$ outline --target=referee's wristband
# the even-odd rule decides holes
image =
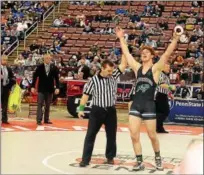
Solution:
[[[79,111],[84,111],[85,105],[80,105],[79,107]]]
[[[174,87],[170,86],[167,88],[171,91],[174,89],[172,88]]]

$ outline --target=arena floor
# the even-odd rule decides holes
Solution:
[[[130,170],[135,161],[131,142],[126,121],[121,123],[120,112],[119,114],[120,122],[118,129],[117,141],[118,145],[118,154],[115,160],[115,165],[103,165],[105,148],[105,142],[106,144],[104,129],[102,128],[100,133],[98,134],[91,163],[87,168],[80,168],[79,163],[81,159],[84,138],[86,133],[87,120],[72,119],[64,116],[60,118],[55,115],[63,111],[60,108],[60,112],[56,110],[51,113],[56,117],[52,117],[53,125],[47,125],[37,126],[35,122],[34,118],[20,117],[10,119],[10,125],[2,125],[1,143],[2,147],[2,152],[1,161],[2,165],[1,169],[3,174],[170,174],[175,165],[179,164],[182,158],[188,144],[192,138],[203,136],[203,128],[199,127],[174,126],[169,125],[165,128],[171,133],[167,134],[159,134],[161,149],[165,170],[161,172],[155,171],[154,166],[154,154],[149,140],[145,132],[145,128],[141,127],[141,135],[144,159],[146,167],[145,171],[135,173]]]

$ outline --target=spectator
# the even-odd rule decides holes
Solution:
[[[63,24],[67,26],[74,26],[75,24],[74,18],[72,16],[68,15],[67,19],[66,16],[63,21]]]
[[[112,21],[112,17],[110,13],[108,12],[109,13],[105,16],[104,17],[104,21],[107,22],[111,22]]]
[[[28,55],[31,54],[31,52],[29,48],[30,47],[26,47],[25,49],[21,54],[25,60],[26,59],[30,56]]]
[[[63,35],[63,32],[61,32],[57,29],[59,28],[55,28],[53,34],[52,32],[52,36],[56,39],[60,40]]]
[[[60,16],[59,18],[55,19],[53,23],[53,26],[56,27],[62,27],[64,24],[64,22]]]
[[[170,77],[170,83],[173,84],[178,84],[180,80],[179,73],[178,74],[179,70],[178,72],[177,62],[175,62],[171,70]]]
[[[46,46],[44,41],[40,43],[42,44],[38,46],[39,51],[39,55],[40,53],[42,55],[47,53],[48,51],[48,47]]]
[[[130,22],[135,23],[140,22],[141,21],[141,17],[137,14],[139,13],[133,11],[130,16]]]
[[[147,26],[150,26],[148,24],[141,20],[141,21],[136,24],[136,28],[140,30],[144,30]]]
[[[92,23],[88,23],[87,26],[85,23],[84,27],[83,34],[92,34],[94,32],[94,28],[92,27]]]
[[[88,79],[90,76],[90,69],[86,64],[86,59],[82,58],[80,61],[80,65],[78,69],[78,75],[81,71],[83,74],[83,79]]]
[[[164,30],[168,30],[168,22],[164,19],[166,18],[162,18],[158,24],[161,29]]]
[[[204,83],[201,84],[201,89],[199,91],[197,95],[197,99],[199,100],[203,99],[201,100],[204,100]]]
[[[39,45],[36,44],[36,40],[33,40],[33,42],[30,46],[30,51],[32,52],[39,49]]]
[[[191,47],[187,49],[186,54],[186,58],[189,59],[194,59],[199,57],[199,53],[195,45],[192,45]]]
[[[25,61],[25,66],[35,66],[36,64],[35,60],[33,58],[31,53],[29,56]]]
[[[114,32],[113,27],[112,29],[108,23],[105,28],[101,29],[100,32],[102,34],[113,34]]]
[[[98,13],[95,17],[95,21],[98,22],[102,22],[104,19],[103,15],[102,17],[102,12],[100,11],[98,11]]]
[[[195,7],[201,7],[202,5],[202,1],[192,1],[192,6]]]
[[[192,83],[198,83],[202,80],[201,79],[202,70],[199,64],[198,63],[194,65],[196,66],[193,67],[193,79]]]
[[[51,52],[54,54],[63,54],[66,52],[62,51],[61,50],[60,44],[56,39],[53,43],[53,47],[51,48]]]
[[[61,67],[66,67],[66,66],[63,60],[63,57],[61,57],[59,58],[59,62],[58,66]]]
[[[40,54],[36,51],[34,51],[32,55],[32,59],[36,64],[37,65],[44,63],[43,62],[43,54]]]
[[[185,81],[183,80],[181,80],[180,85],[176,90],[175,94],[173,95],[176,97],[187,98],[190,94],[190,90],[189,90],[187,86],[186,88]]]
[[[73,80],[74,79],[73,74],[71,71],[69,71],[66,78],[65,79],[69,80]]]
[[[174,13],[172,13],[174,17],[180,17],[181,12],[180,8],[178,8],[174,11],[172,12]]]
[[[109,53],[112,53],[113,51],[114,55],[118,56],[117,57],[121,55],[121,49],[116,47],[116,43],[114,41],[112,48],[111,48]]]
[[[127,11],[124,9],[120,8],[115,10],[117,11],[115,12],[117,16],[118,15],[127,15]]]
[[[68,65],[72,67],[76,67],[77,65],[77,60],[78,62],[76,55],[73,55],[71,58],[70,60],[69,58]]]
[[[151,13],[152,13],[153,16],[157,17],[161,17],[162,15],[162,11],[158,5],[155,5]]]
[[[60,47],[64,47],[66,45],[67,41],[67,39],[65,35],[64,35],[59,39],[59,43]]]
[[[193,34],[199,37],[203,36],[204,33],[203,32],[200,27],[200,25],[197,25],[193,31],[195,33]]]
[[[155,40],[152,40],[149,36],[146,40],[145,45],[150,46],[153,48],[157,48],[157,44]]]
[[[189,74],[190,76],[191,68],[189,62],[185,62],[184,66],[180,69],[181,79],[182,79],[188,82],[188,81],[190,77]]]
[[[129,41],[133,40],[137,37],[135,28],[133,31],[132,29],[132,32],[128,35],[128,39]]]
[[[175,59],[175,60],[180,68],[183,66],[184,62],[184,60],[182,56],[181,55],[177,55]],[[177,52],[176,50],[175,54],[179,53]]]
[[[188,19],[187,17],[186,23],[186,27],[185,25],[186,30],[193,30],[194,28],[195,23],[196,25],[196,19],[197,18],[193,17],[192,13]]]
[[[25,65],[25,61],[22,56],[23,55],[18,55],[18,57],[14,60],[14,64],[20,67]]]
[[[117,55],[113,52],[115,51],[112,51],[108,57],[107,58],[107,59],[113,61],[111,62],[117,63],[118,59]]]
[[[143,16],[152,16],[153,14],[153,5],[152,7],[151,2],[147,2],[147,3],[144,8]]]
[[[94,53],[93,54],[93,55],[97,55],[95,54],[97,53],[99,49],[98,44],[98,42],[96,42],[92,47],[91,45],[90,52]]]
[[[86,61],[87,60],[90,62],[92,62],[94,58],[94,56],[93,52],[89,51],[86,57]]]
[[[155,27],[147,26],[145,30],[145,33],[149,36],[156,36],[164,34],[163,33],[162,29],[157,27],[158,28]]]

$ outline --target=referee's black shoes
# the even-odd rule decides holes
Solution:
[[[85,167],[89,165],[89,163],[82,161],[79,163],[80,168],[81,167]]]
[[[157,133],[169,133],[169,132],[163,129],[159,130],[157,128],[157,131],[156,129]]]
[[[112,157],[111,159],[107,159],[104,163],[105,164],[109,164],[113,165],[114,163],[114,159]]]

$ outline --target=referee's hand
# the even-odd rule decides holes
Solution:
[[[78,113],[78,117],[81,119],[83,119],[84,115],[84,112],[83,111],[79,111]]]

